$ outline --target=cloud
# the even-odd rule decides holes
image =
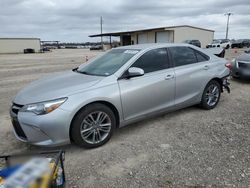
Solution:
[[[103,16],[104,22],[103,28],[104,32],[108,32],[129,30],[145,28],[168,26],[187,24],[215,30],[215,38],[222,38],[225,36],[226,22],[226,16],[223,14],[229,11],[235,13],[230,19],[230,23],[229,38],[250,38],[249,28],[250,29],[249,13],[250,5],[249,0],[210,0],[204,1],[188,0],[165,1],[147,0],[142,1],[126,0],[74,0],[70,1],[60,0],[1,0],[0,13],[0,37],[38,37],[44,40],[53,40],[78,42],[100,40],[88,38],[88,35],[94,34],[100,32],[100,16]]]

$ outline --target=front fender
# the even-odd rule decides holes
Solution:
[[[117,84],[112,84],[98,88],[93,89],[78,93],[68,96],[68,100],[62,105],[59,108],[63,109],[61,110],[69,111],[71,115],[71,120],[72,120],[77,112],[83,107],[89,104],[94,102],[101,101],[107,102],[112,104],[117,110],[118,111],[120,120],[122,120],[123,115],[122,114],[122,107],[120,98],[120,94],[118,84],[116,83]]]

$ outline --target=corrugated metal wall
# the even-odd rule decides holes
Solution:
[[[40,52],[40,47],[41,49],[40,43],[40,39],[36,38],[0,38],[0,53],[24,53],[24,49],[30,48],[35,50],[35,52]]]

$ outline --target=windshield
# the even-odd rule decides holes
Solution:
[[[101,76],[108,76],[113,74],[114,73],[121,67],[136,54],[140,51],[138,50],[118,49],[113,49],[99,57],[98,57],[89,63],[84,66],[81,67],[81,65],[77,70],[77,72],[85,74]]]

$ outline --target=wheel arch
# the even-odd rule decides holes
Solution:
[[[223,91],[223,83],[222,79],[218,77],[215,77],[211,79],[204,85],[206,86],[203,86],[203,88],[202,93],[201,91],[199,98],[200,98],[200,102],[201,101],[203,93],[205,89],[209,82],[213,81],[213,80],[218,82],[220,85],[220,89],[222,93]]]
[[[95,104],[102,104],[110,108],[113,112],[115,116],[116,122],[116,128],[119,128],[120,122],[120,116],[119,112],[115,106],[116,105],[114,105],[111,103],[103,100],[99,100],[97,101],[91,102],[81,107],[75,114],[70,123],[70,127],[69,134],[70,140],[73,141],[72,134],[71,135],[72,128],[72,124],[77,114],[81,112],[80,111],[90,105]]]
[[[213,80],[218,82],[220,85],[220,89],[222,93],[223,91],[223,82],[221,78],[216,77],[212,79],[211,79],[207,84],[211,81]]]
[[[203,96],[204,98],[204,92],[207,90],[205,90],[208,86],[210,82],[214,81],[218,83],[220,88],[219,89],[221,93],[223,90],[223,82],[222,78],[217,77],[213,77],[215,78],[210,79],[207,83],[203,91],[203,93],[201,97],[201,100],[199,106],[203,108],[204,109],[208,110],[212,109],[216,106],[219,101],[218,99],[217,102],[212,106],[208,106],[206,102],[206,104],[204,104],[204,100]],[[219,95],[220,97],[220,94]]]

